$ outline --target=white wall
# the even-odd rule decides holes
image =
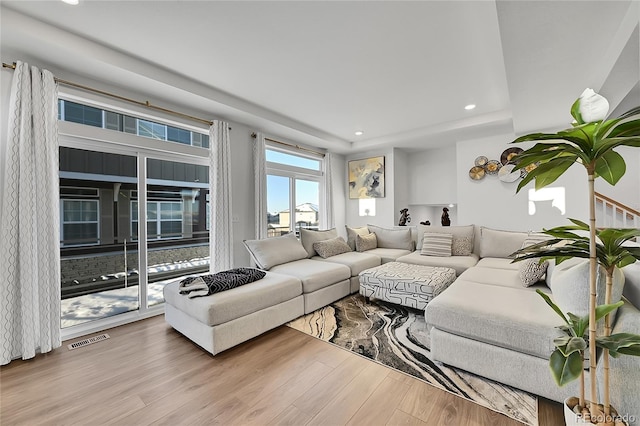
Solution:
[[[411,174],[409,179],[410,195],[410,203],[417,205],[421,204],[428,205],[445,205],[457,203],[457,184],[458,176],[456,166],[456,145],[412,153],[409,157],[407,164]]]
[[[513,230],[536,230],[569,224],[566,218],[574,218],[586,221],[588,217],[588,200],[587,177],[583,167],[576,164],[569,169],[565,175],[550,186],[564,188],[566,196],[565,202],[566,212],[563,216],[550,202],[537,202],[537,214],[529,215],[528,189],[533,188],[533,182],[516,194],[517,183],[503,183],[495,176],[487,176],[483,179],[476,181],[469,178],[468,173],[476,157],[483,155],[491,159],[499,159],[502,152],[512,146],[508,143],[515,138],[511,133],[488,138],[458,142],[456,146],[457,169],[458,221],[461,225],[473,223],[498,229]],[[529,146],[521,145],[525,150]]]
[[[346,234],[345,225],[347,224],[345,216],[346,208],[346,200],[348,196],[346,183],[347,181],[345,157],[337,154],[332,154],[332,184],[333,196],[334,224],[339,234],[346,238]]]
[[[400,210],[409,207],[410,201],[410,170],[407,166],[409,161],[410,155],[404,151],[394,148],[393,152],[394,170],[395,170],[393,191],[394,195],[394,205],[395,205],[393,221],[392,225],[398,225],[400,217]]]

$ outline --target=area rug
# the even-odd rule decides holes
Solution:
[[[376,300],[366,301],[357,293],[286,324],[290,327],[373,360],[379,363],[411,375],[430,384],[506,415],[528,425],[538,425],[537,412],[537,397],[527,393],[473,374],[431,361],[429,336],[422,311]]]

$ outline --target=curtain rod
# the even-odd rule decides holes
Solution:
[[[298,145],[280,141],[265,137],[265,140],[271,142],[282,145],[295,148],[299,150],[306,151],[320,156],[324,158],[325,157],[325,153],[313,150],[308,148],[302,147]],[[257,137],[257,133],[253,132],[252,131],[251,136],[251,137],[255,139]]]
[[[153,105],[148,101],[143,102],[108,92],[83,85],[54,77],[55,82],[69,86],[100,94],[148,108],[184,118],[194,121],[206,124],[210,126],[213,124],[213,121],[200,118],[176,111]],[[16,63],[11,64],[7,64],[3,62],[2,67],[15,70],[16,67]]]

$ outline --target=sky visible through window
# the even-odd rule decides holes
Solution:
[[[290,182],[288,177],[273,175],[267,175],[267,211],[272,214],[276,214],[289,208],[289,204]],[[266,149],[266,161],[314,170],[320,170],[320,161]],[[300,205],[306,203],[319,204],[318,182],[296,179],[295,192],[296,205]]]

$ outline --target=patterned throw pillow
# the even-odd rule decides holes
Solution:
[[[425,232],[421,251],[421,255],[429,256],[450,257],[452,254],[452,245],[453,237],[451,234],[429,233]]]
[[[472,235],[470,236],[457,236],[459,237],[454,236],[452,242],[452,256],[470,256],[473,250],[474,236]]]
[[[352,251],[345,241],[342,237],[338,236],[338,237],[327,240],[315,242],[313,243],[313,247],[317,254],[323,258],[326,258],[340,254]]]
[[[377,238],[375,233],[371,233],[367,235],[356,235],[356,251],[361,252],[377,248]]]
[[[520,262],[519,269],[519,276],[521,280],[524,287],[528,287],[536,283],[541,280],[544,276],[549,265],[548,260],[540,263],[538,257],[533,259],[528,259]]]

